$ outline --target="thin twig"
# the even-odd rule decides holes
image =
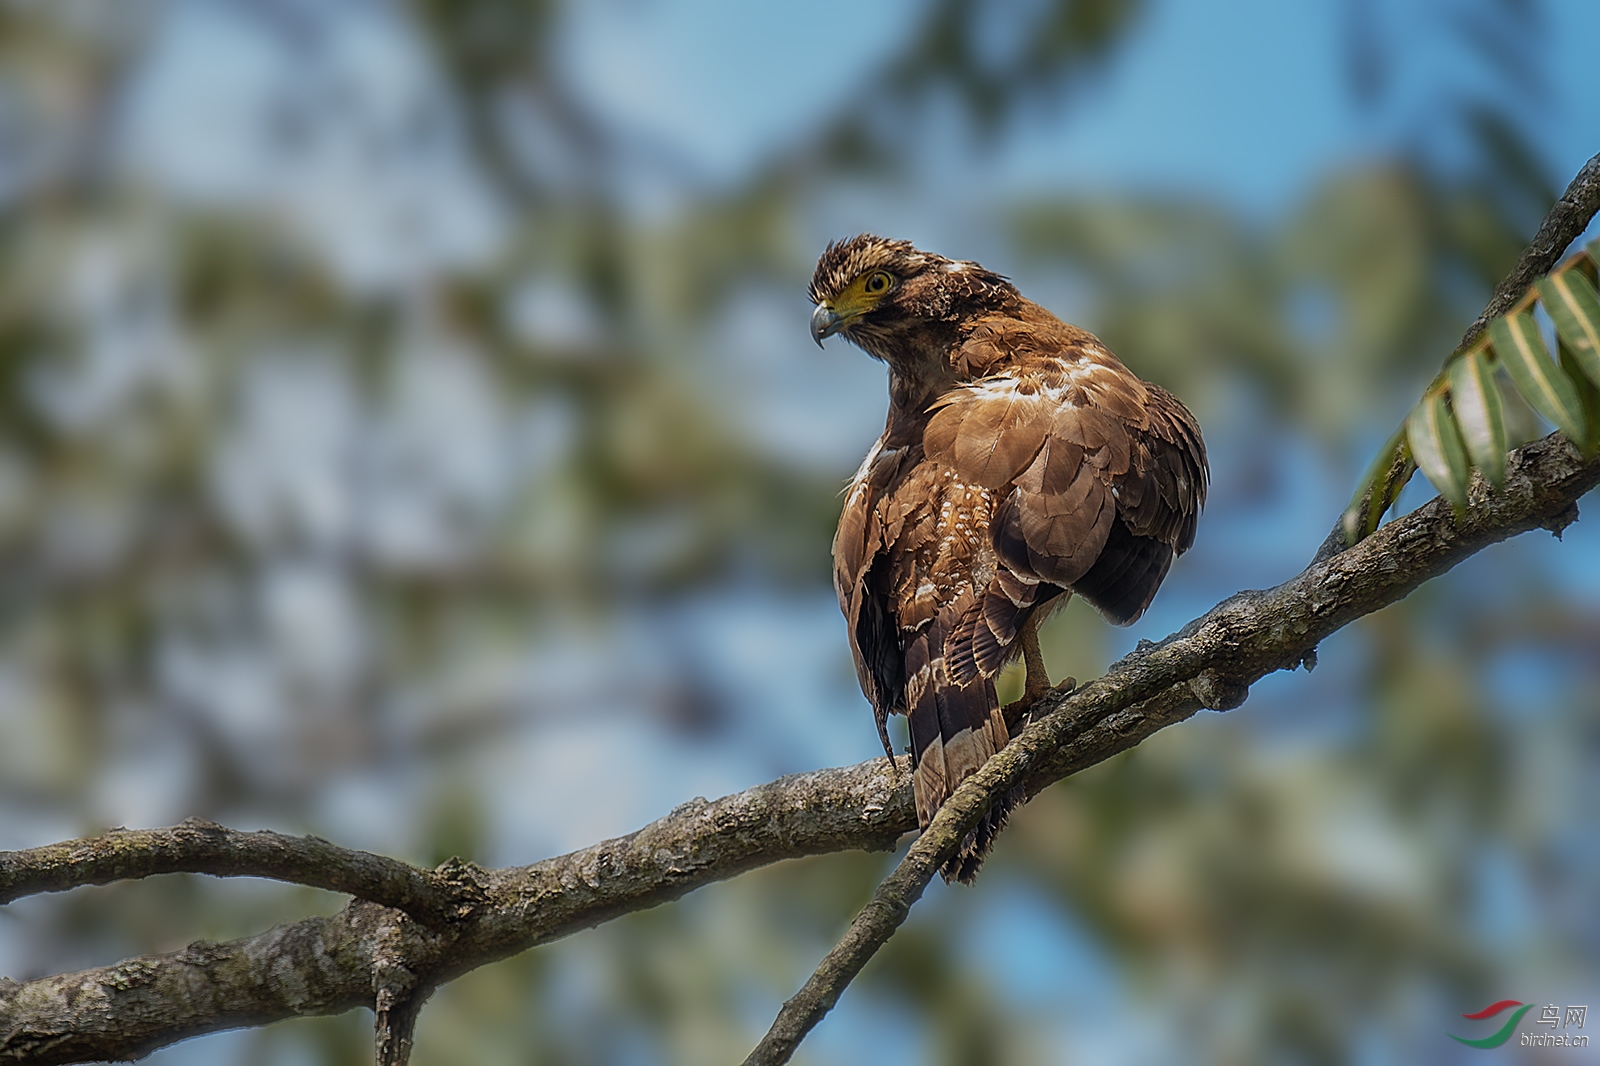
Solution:
[[[113,829],[99,836],[19,851],[0,852],[0,905],[28,895],[176,872],[261,877],[344,893],[400,910],[437,929],[458,918],[471,903],[459,885],[438,874],[381,855],[340,847],[315,836],[295,837],[269,831],[241,832],[193,817],[175,827],[141,830]]]
[[[434,986],[427,974],[418,972],[423,965],[422,958],[408,952],[408,941],[401,921],[379,928],[373,962],[375,1066],[407,1066],[412,1051],[415,1025],[422,1006],[431,994]]]

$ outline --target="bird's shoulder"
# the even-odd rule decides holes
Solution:
[[[1065,374],[1077,363],[1101,363],[1128,372],[1093,333],[1059,319],[1044,307],[1026,300],[1017,300],[1003,310],[976,315],[962,323],[959,339],[949,359],[956,373],[969,380],[995,375],[1046,380]]]
[[[948,464],[961,480],[1009,494],[1019,512],[1040,512],[1026,530],[1052,553],[1095,551],[1114,512],[1137,534],[1155,536],[1182,551],[1192,543],[1195,518],[1204,499],[1207,475],[1204,447],[1195,418],[1174,395],[1131,372],[1096,336],[1024,301],[1006,314],[974,318],[958,357],[974,369],[971,377],[954,385],[931,404],[922,443],[931,461]]]
[[[1099,465],[1101,472],[1125,472],[1130,435],[1150,428],[1153,389],[1133,373],[1091,332],[1064,322],[1042,308],[1025,302],[1005,314],[974,318],[952,363],[965,375],[931,403],[921,440],[927,457],[952,467],[961,479],[991,489],[1007,486],[1033,461],[1049,438],[1059,439],[1057,468],[1071,455],[1074,465],[1084,454],[1109,448],[1116,460]]]

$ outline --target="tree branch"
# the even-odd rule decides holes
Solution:
[[[21,851],[0,852],[0,905],[28,895],[176,872],[267,878],[345,893],[401,910],[430,927],[443,928],[473,905],[460,884],[392,858],[340,847],[314,836],[294,837],[269,831],[241,832],[201,819],[190,818],[174,828],[144,830],[113,829],[100,836]]]
[[[1566,248],[1583,233],[1590,221],[1600,209],[1600,153],[1588,161],[1547,213],[1532,241],[1525,247],[1512,271],[1501,280],[1484,309],[1466,331],[1456,351],[1470,347],[1479,337],[1492,319],[1507,312],[1523,295],[1537,278],[1549,273],[1555,266]]]
[[[879,758],[856,766],[794,775],[712,802],[693,800],[638,832],[527,866],[487,871],[455,860],[434,873],[474,903],[445,928],[434,930],[388,907],[356,900],[335,916],[303,920],[225,944],[198,943],[176,953],[135,958],[110,967],[22,982],[0,981],[0,1061],[60,1063],[129,1058],[202,1032],[377,1005],[403,966],[411,988],[428,989],[490,962],[777,860],[851,849],[886,849],[915,824],[906,765]],[[751,1062],[781,1062],[903,917],[961,834],[998,791],[1020,783],[1031,794],[1071,773],[1102,761],[1203,707],[1236,707],[1255,678],[1311,660],[1318,641],[1352,620],[1392,603],[1483,547],[1538,526],[1558,531],[1575,518],[1577,499],[1600,481],[1600,459],[1584,460],[1564,438],[1554,435],[1512,453],[1504,492],[1475,483],[1470,507],[1458,521],[1437,500],[1395,520],[1356,546],[1271,590],[1237,594],[1162,643],[1141,649],[1062,700],[958,789],[829,959],[833,968],[790,1000]],[[79,843],[5,856],[0,868],[42,890],[64,886],[28,872],[22,856],[69,855]],[[156,864],[130,860],[126,869],[142,876]]]
[[[435,987],[412,969],[401,930],[391,927],[385,930],[387,942],[379,947],[379,953],[374,962],[374,1025],[376,1066],[407,1066],[412,1048],[415,1024],[423,1004]]]
[[[405,1066],[420,1005],[438,984],[480,966],[625,913],[659,905],[698,887],[780,859],[858,848],[887,849],[915,823],[905,765],[875,760],[854,767],[796,775],[711,803],[698,798],[636,833],[526,867],[488,871],[454,860],[433,872],[310,837],[237,832],[196,820],[163,830],[114,830],[100,837],[0,855],[0,904],[33,893],[169,872],[268,877],[353,894],[357,899],[334,917],[308,919],[223,945],[197,943],[175,954],[135,958],[107,968],[19,983],[0,979],[0,1060],[56,1064],[135,1056],[199,1033],[369,1005],[376,1011],[375,1053],[380,1066]],[[1047,712],[955,792],[799,993],[785,1005],[748,1063],[782,1063],[902,921],[937,870],[998,794],[1020,785],[1029,793],[1124,750],[1200,709],[1238,706],[1254,679],[1313,660],[1318,641],[1354,619],[1392,602],[1486,545],[1540,525],[1558,531],[1576,517],[1576,500],[1600,480],[1600,461],[1587,461],[1555,435],[1512,453],[1506,490],[1492,495],[1478,481],[1468,512],[1457,520],[1437,501],[1391,523],[1355,547],[1335,555],[1331,538],[1305,573],[1272,591],[1237,594],[1165,641],[1127,656],[1102,678],[1044,706]],[[1550,267],[1600,208],[1600,155],[1579,173],[1463,341],[1464,346]]]

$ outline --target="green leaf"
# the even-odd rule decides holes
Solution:
[[[1563,368],[1572,379],[1588,421],[1588,434],[1585,440],[1578,442],[1580,449],[1586,458],[1592,458],[1600,449],[1600,388],[1580,372],[1576,357],[1564,340],[1558,339],[1559,360]]]
[[[1406,439],[1406,429],[1403,425],[1381,448],[1359,484],[1351,501],[1341,518],[1346,546],[1352,546],[1375,531],[1383,515],[1393,504],[1416,468],[1411,461]]]
[[[1456,360],[1449,372],[1452,405],[1467,455],[1474,465],[1482,469],[1488,481],[1497,488],[1504,487],[1507,441],[1501,399],[1487,351],[1480,350]]]
[[[1532,315],[1526,312],[1514,316],[1497,318],[1490,324],[1489,331],[1494,348],[1517,387],[1533,408],[1575,442],[1580,443],[1587,437],[1587,421],[1573,383],[1549,356]]]
[[[1372,501],[1369,533],[1375,531],[1382,517],[1397,501],[1400,494],[1417,470],[1417,466],[1411,454],[1408,442],[1404,438],[1404,427],[1401,428],[1399,448],[1383,478],[1376,487]]]
[[[1419,467],[1443,496],[1459,511],[1466,507],[1469,469],[1466,453],[1442,392],[1424,399],[1407,419],[1406,432],[1411,451]]]
[[[1581,273],[1591,284],[1600,285],[1600,239],[1586,246],[1583,257],[1575,265],[1574,269]]]
[[[1537,285],[1540,298],[1555,325],[1559,339],[1569,346],[1576,363],[1590,381],[1600,384],[1600,295],[1576,269],[1539,279]]]

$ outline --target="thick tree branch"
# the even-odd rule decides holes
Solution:
[[[780,859],[852,849],[885,849],[915,825],[904,759],[895,769],[881,757],[856,766],[794,775],[712,802],[696,799],[636,833],[524,867],[486,870],[455,861],[435,873],[473,903],[444,929],[432,930],[393,909],[358,900],[333,917],[308,919],[227,944],[195,944],[180,952],[132,959],[111,967],[0,985],[0,1061],[60,1063],[131,1057],[202,1032],[378,1004],[382,989],[430,988],[487,963]],[[1101,678],[1068,695],[956,792],[907,860],[852,929],[835,978],[824,977],[789,1003],[762,1048],[790,1048],[831,1006],[845,983],[900,921],[962,831],[997,791],[1019,782],[1030,792],[1130,747],[1200,707],[1235,707],[1256,677],[1309,660],[1320,640],[1350,621],[1395,601],[1483,547],[1536,527],[1559,530],[1576,517],[1576,501],[1600,480],[1600,459],[1587,460],[1555,434],[1512,453],[1506,490],[1492,493],[1478,482],[1468,511],[1459,521],[1437,500],[1385,526],[1369,539],[1272,590],[1235,595],[1166,641],[1132,653]]]

